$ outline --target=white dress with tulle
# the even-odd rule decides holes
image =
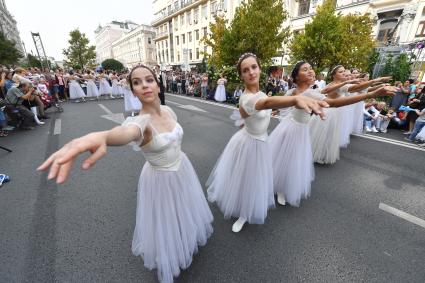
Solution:
[[[92,79],[88,79],[87,82],[87,97],[99,97],[100,94],[98,89],[95,83]]]
[[[111,95],[112,91],[112,89],[107,79],[103,76],[104,77],[101,77],[99,84],[99,91],[100,95]]]
[[[340,147],[344,148],[348,146],[350,142],[350,134],[352,133],[353,125],[353,118],[354,106],[352,105],[347,105],[339,108],[338,108],[340,112]],[[355,94],[348,92],[348,88],[352,85],[347,84],[336,91],[340,96],[350,96]]]
[[[217,83],[217,87],[215,92],[214,99],[219,102],[223,102],[227,100],[226,96],[225,85],[225,80],[223,79],[219,79]]]
[[[79,83],[75,80],[70,80],[69,83],[69,93],[70,99],[78,99],[83,98],[86,96],[82,88]]]
[[[152,269],[157,268],[159,282],[173,282],[173,278],[178,276],[181,269],[185,269],[191,264],[193,255],[197,252],[198,246],[205,245],[213,230],[212,225],[213,217],[205,197],[196,173],[191,163],[187,157],[181,150],[183,131],[176,119],[174,112],[168,106],[161,106],[162,111],[167,111],[176,121],[175,128],[171,132],[159,133],[150,123],[150,115],[142,115],[134,117],[128,117],[122,125],[127,126],[133,125],[139,127],[142,134],[147,126],[151,127],[153,136],[150,142],[138,148],[142,153],[146,160],[139,178],[137,198],[136,224],[133,237],[132,248],[133,254],[143,258],[145,267]],[[141,144],[143,138],[136,143]]]
[[[417,133],[416,140],[424,141],[425,143],[425,128],[424,126],[418,134]]]
[[[310,135],[309,122],[311,115],[304,110],[292,107],[288,115],[283,118],[270,135],[269,142],[272,154],[274,192],[283,194],[286,200],[290,205],[298,207],[302,198],[306,198],[310,195],[311,189],[311,183],[314,179],[314,169]],[[316,90],[308,89],[299,95],[310,97],[317,100],[322,100],[326,97]],[[295,89],[291,89],[284,95],[292,95]]]
[[[112,82],[112,95],[116,95],[117,96],[122,94],[119,87],[118,82],[118,80],[117,79],[113,79]]]
[[[364,101],[360,101],[360,102],[353,104],[353,124],[352,133],[355,134],[363,134],[364,114],[364,105],[365,105]],[[368,88],[365,89],[360,91],[359,90],[359,94],[363,94],[368,92]]]
[[[127,86],[123,86],[122,88],[124,95],[124,104],[125,112],[132,112],[130,111],[138,112],[142,108],[142,104],[139,99],[135,96],[133,94],[129,86],[125,85]]]
[[[340,110],[337,108],[324,108],[322,110],[325,114],[325,120],[323,120],[317,115],[313,116],[309,123],[312,147],[313,157],[314,162],[322,164],[332,164],[339,160],[340,156],[340,142],[339,144],[340,136]]]
[[[207,181],[207,185],[208,199],[212,202],[216,202],[226,219],[232,217],[241,217],[246,219],[248,223],[255,224],[263,224],[267,215],[268,208],[275,207],[273,189],[273,177],[270,148],[267,141],[268,137],[267,131],[270,121],[271,110],[256,110],[255,105],[261,99],[267,97],[262,91],[255,94],[243,93],[240,98],[240,105],[250,117],[244,118],[244,127],[232,136],[218,160]]]

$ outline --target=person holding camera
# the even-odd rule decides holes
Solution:
[[[14,86],[9,89],[6,96],[6,101],[7,105],[6,107],[6,111],[9,112],[15,109],[19,112],[23,119],[21,127],[26,130],[30,130],[34,129],[34,114],[26,107],[21,104],[26,100],[30,100],[35,98],[35,90],[29,80],[22,80],[18,86]]]

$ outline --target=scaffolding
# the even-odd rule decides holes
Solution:
[[[41,64],[41,66],[43,69],[47,67],[48,68],[50,68],[50,63],[48,59],[47,58],[43,44],[39,33],[35,33],[31,32],[31,33],[36,50],[38,58]]]

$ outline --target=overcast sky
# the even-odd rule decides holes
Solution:
[[[24,0],[5,0],[7,8],[16,20],[21,39],[24,41],[27,53],[36,53],[33,41],[32,42],[31,32],[39,32],[44,45],[45,51],[47,56],[52,56],[57,60],[63,60],[62,50],[68,46],[69,32],[77,27],[82,32],[90,39],[91,44],[95,45],[94,38],[94,31],[99,24],[103,25],[114,20],[123,21],[130,20],[138,24],[150,24],[153,19],[152,6],[152,0],[121,0],[117,1],[99,0],[75,0],[71,1],[55,0],[32,1]]]

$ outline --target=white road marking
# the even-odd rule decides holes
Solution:
[[[101,117],[114,122],[114,123],[121,124],[125,121],[124,114],[122,113],[111,113],[113,114],[103,115]]]
[[[411,144],[396,140],[385,138],[378,137],[371,135],[364,134],[362,135],[355,134],[352,136],[355,136],[363,138],[377,141],[390,144],[396,145],[408,148],[413,149],[420,151],[425,151],[425,148],[418,147],[417,145]]]
[[[170,103],[175,105],[182,106],[182,104],[172,101],[169,101],[168,99],[167,103]]]
[[[115,114],[105,106],[102,104],[98,104],[98,106],[102,108],[107,114]]]
[[[424,220],[412,215],[405,212],[392,207],[383,203],[380,203],[378,208],[393,215],[403,219],[417,225],[422,227],[425,228],[425,220]]]
[[[168,100],[167,103],[170,103],[176,105],[181,108],[185,109],[190,110],[201,112],[207,113],[207,111],[193,105],[185,105]]]
[[[57,135],[61,134],[61,119],[56,119],[55,122],[53,135]]]

